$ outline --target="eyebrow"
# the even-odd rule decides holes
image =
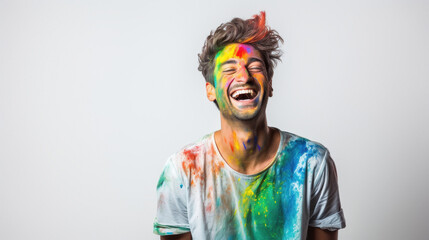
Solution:
[[[263,64],[263,61],[261,59],[257,58],[250,58],[248,61],[247,66],[254,62],[259,62]]]
[[[220,64],[220,68],[221,67],[224,65],[228,64],[237,63],[237,61],[232,59],[230,60],[228,60]]]
[[[258,58],[251,58],[247,61],[249,62],[245,65],[249,65],[254,62],[259,62],[263,64],[263,61]],[[233,59],[229,59],[231,60],[228,60],[220,64],[220,67],[224,66],[222,65],[237,63],[237,61]]]

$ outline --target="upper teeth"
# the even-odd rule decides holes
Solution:
[[[253,95],[253,92],[255,92],[251,89],[246,89],[244,90],[238,90],[232,94],[233,99],[234,98],[238,97],[238,95],[243,94],[249,94]]]

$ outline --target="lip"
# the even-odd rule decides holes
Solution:
[[[236,88],[229,92],[231,93],[229,95],[232,99],[232,95],[236,92],[240,90],[252,90],[256,92],[258,96],[259,92],[259,90],[255,88],[249,87],[238,87],[240,88]]]
[[[234,103],[232,104],[241,107],[239,108],[248,107],[253,107],[257,105],[258,101],[254,101],[257,100],[259,97],[261,92],[255,88],[250,87],[244,88],[240,88],[242,87],[234,89],[230,92],[229,96],[231,103]],[[233,93],[240,90],[252,90],[258,93],[254,96],[254,98],[246,100],[237,100],[232,97]]]

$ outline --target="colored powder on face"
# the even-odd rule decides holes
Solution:
[[[232,80],[227,81],[226,85],[225,83],[225,88],[228,89],[231,84],[235,79],[235,78],[230,79]]]
[[[248,55],[252,50],[250,46],[242,44],[229,44],[222,50],[217,53],[215,59],[214,80],[214,85],[217,89],[222,73],[220,70],[221,64],[231,59],[243,59],[248,57]],[[229,84],[233,81],[231,80],[226,83],[224,87],[229,87]]]
[[[215,65],[213,72],[216,100],[220,109],[224,115],[228,116],[233,114],[233,110],[232,107],[228,107],[229,101],[228,91],[232,83],[237,81],[238,77],[240,79],[250,78],[250,74],[245,65],[246,65],[251,57],[261,58],[260,53],[250,45],[238,43],[233,43],[225,46],[222,50],[218,51],[214,59]],[[263,76],[258,76],[256,73],[256,76],[251,75],[259,81],[262,81]],[[259,104],[260,100],[261,99],[257,98],[255,104]],[[227,62],[229,63],[226,65],[222,65]],[[227,68],[228,72],[224,72]],[[229,70],[230,67],[233,70]]]

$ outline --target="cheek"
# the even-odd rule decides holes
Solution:
[[[226,95],[229,88],[231,84],[234,80],[236,78],[232,77],[224,77],[224,78],[219,80],[215,79],[216,87],[216,92],[220,95]]]
[[[235,78],[232,78],[227,80],[225,85],[225,89],[229,89],[229,87]]]
[[[264,85],[268,84],[267,83],[265,76],[262,74],[261,74],[257,73],[259,74],[254,74],[253,76],[254,80],[255,78],[256,80],[263,89]]]

